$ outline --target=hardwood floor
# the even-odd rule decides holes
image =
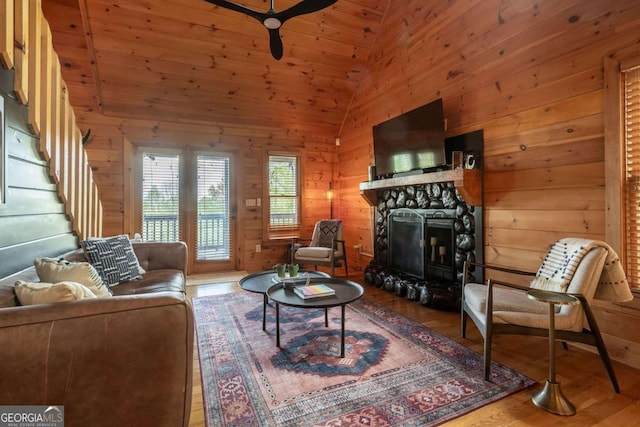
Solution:
[[[559,344],[556,351],[557,367],[557,380],[561,383],[563,392],[577,408],[577,416],[565,417],[553,415],[534,406],[529,399],[532,391],[538,390],[547,378],[548,370],[548,341],[542,338],[519,336],[499,336],[494,338],[493,359],[538,381],[538,385],[481,408],[446,424],[448,426],[508,426],[520,425],[533,426],[555,424],[559,426],[640,426],[640,371],[618,362],[613,362],[621,391],[619,395],[613,391],[598,355],[572,346],[566,351]],[[349,278],[365,286],[365,297],[388,307],[478,352],[482,352],[483,340],[470,320],[466,339],[460,338],[460,316],[458,312],[447,312],[430,309],[364,283],[360,274]],[[193,387],[193,397],[190,427],[205,427],[199,362],[196,347],[194,352]],[[238,285],[232,282],[205,285],[189,286],[187,291],[190,298],[195,297],[241,291]]]

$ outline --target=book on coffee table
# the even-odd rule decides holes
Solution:
[[[335,291],[327,285],[323,284],[315,284],[311,285],[299,286],[294,289],[294,292],[303,299],[307,299],[323,297],[335,295]]]

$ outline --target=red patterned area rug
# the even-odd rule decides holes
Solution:
[[[429,426],[438,425],[531,386],[534,381],[499,364],[493,364],[491,382],[484,381],[481,355],[403,316],[364,298],[347,306],[345,358],[340,358],[340,307],[329,309],[329,327],[325,327],[323,310],[281,307],[281,349],[275,346],[275,308],[267,307],[267,331],[262,331],[262,297],[257,294],[237,292],[229,294],[193,298],[206,420],[208,426]]]

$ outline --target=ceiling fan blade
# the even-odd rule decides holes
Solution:
[[[246,14],[247,15],[256,19],[262,23],[266,17],[265,14],[259,12],[241,5],[225,0],[204,0],[212,4],[231,10]]]
[[[270,48],[272,55],[276,60],[280,60],[283,55],[283,44],[279,33],[279,29],[269,29],[270,41]]]
[[[299,3],[295,5],[290,8],[278,13],[273,16],[277,17],[283,24],[287,20],[296,16],[312,13],[323,9],[332,5],[338,1],[336,0],[304,0]]]

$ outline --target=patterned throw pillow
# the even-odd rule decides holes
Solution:
[[[109,297],[112,295],[110,289],[104,282],[94,267],[89,262],[70,262],[63,259],[43,258],[37,258],[34,262],[35,269],[41,282],[56,283],[66,281],[79,283],[87,287],[98,297]]]
[[[319,227],[319,231],[318,246],[332,248],[333,244],[333,239],[336,238],[339,229],[340,221],[338,220],[322,220],[318,226]]]
[[[129,281],[136,280],[141,278],[139,263],[127,235],[122,235],[103,239],[90,239],[82,241],[81,245],[89,262],[94,266],[100,276],[107,285],[111,287]]]

